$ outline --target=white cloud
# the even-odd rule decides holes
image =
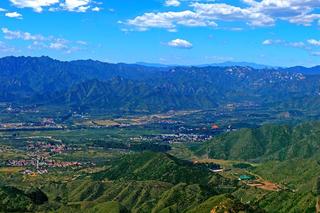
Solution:
[[[278,45],[282,47],[288,47],[300,49],[305,51],[309,54],[315,56],[320,56],[320,52],[319,50],[320,44],[320,40],[312,39],[311,39],[304,41],[295,41],[295,42],[277,39],[273,40],[272,39],[268,39],[262,42],[263,45]]]
[[[6,12],[7,10],[3,8],[0,8],[0,12]]]
[[[88,45],[88,43],[84,41],[76,41],[77,44],[83,45],[85,45],[83,46]]]
[[[37,12],[41,12],[43,11],[43,7],[46,7],[54,5],[60,2],[58,1],[60,0],[10,0],[11,3],[15,6],[21,8],[31,8],[35,11]]]
[[[276,20],[278,19],[288,21],[291,23],[299,24],[307,26],[311,25],[315,20],[319,20],[320,15],[313,12],[320,7],[320,0],[265,0],[259,1],[251,0],[247,0],[247,4],[251,5],[251,10],[258,11],[268,16],[272,17]]]
[[[2,33],[4,34],[4,38],[10,40],[23,40],[27,42],[30,42],[28,46],[29,49],[38,49],[36,50],[43,49],[61,50],[66,53],[70,53],[84,48],[79,47],[80,44],[83,47],[87,45],[88,44],[84,41],[72,41],[61,38],[59,38],[52,36],[45,36],[38,34],[32,34],[28,32],[16,31],[10,30],[7,28],[1,28]]]
[[[272,44],[272,40],[268,39],[264,41],[261,43],[264,45],[271,45]]]
[[[304,42],[290,42],[289,41],[288,46],[299,48],[304,48],[306,46]]]
[[[308,26],[312,25],[316,21],[320,22],[320,14],[316,13],[320,10],[320,0],[241,0],[247,5],[243,6],[238,6],[230,4],[222,3],[203,3],[203,1],[196,1],[190,4],[188,10],[172,12],[172,11],[153,13],[145,13],[127,21],[126,23],[138,30],[147,30],[151,28],[158,28],[175,29],[178,25],[189,26],[208,27],[220,22],[241,22],[254,27],[274,26],[277,21],[286,21],[290,23]],[[179,0],[166,0],[166,5],[178,6]]]
[[[186,49],[191,49],[193,47],[192,43],[189,42],[189,41],[181,39],[177,39],[173,40],[167,43],[167,45],[172,47]]]
[[[16,12],[9,12],[4,14],[6,15],[4,16],[11,18],[13,18],[22,19],[22,15],[20,13]]]
[[[86,12],[91,6],[90,7],[91,0],[65,0],[65,2],[60,4],[61,7],[64,8],[69,11],[78,12]]]
[[[309,39],[307,42],[311,45],[316,46],[320,46],[320,40],[313,39]]]
[[[253,26],[272,26],[274,23],[274,19],[271,17],[257,10],[253,10],[252,8],[242,8],[222,3],[213,4],[199,3],[193,3],[191,6],[193,7],[196,13],[208,19],[213,20],[236,21],[244,21]]]
[[[67,43],[69,42],[63,39],[56,39],[56,40],[49,44],[49,48],[51,49],[60,50],[64,49],[68,49]]]
[[[53,49],[57,49],[58,50],[66,48],[66,46],[65,45],[61,43],[55,42],[56,43],[51,43],[49,47],[49,48]]]
[[[175,12],[153,13],[146,13],[143,15],[127,21],[127,24],[135,27],[137,30],[142,31],[148,30],[150,28],[162,28],[166,29],[170,31],[174,31],[176,29],[177,25],[190,26],[188,27],[203,26],[209,26],[214,27],[218,25],[215,22],[211,20],[207,20],[207,19],[200,16],[196,13],[189,10],[185,10],[187,11]]]
[[[313,22],[315,22],[317,19],[319,22],[320,18],[320,14],[303,14],[293,17],[292,16],[289,20],[290,23],[293,23],[306,26],[311,26]]]
[[[254,26],[269,26],[274,24],[274,20],[270,17],[258,12],[253,12],[248,9],[244,9],[226,4],[219,4],[197,3],[193,3],[189,6],[194,10],[188,10],[177,12],[168,12],[150,13],[146,13],[133,19],[127,21],[127,24],[132,26],[139,30],[147,30],[151,28],[156,28],[175,29],[179,25],[191,27],[214,27],[218,26],[216,22],[220,20],[229,21],[236,21],[240,20],[244,21],[248,21],[248,24]]]
[[[281,45],[289,47],[302,48],[304,48],[309,49],[305,46],[307,45],[303,42],[302,41],[290,42],[284,40],[278,39],[267,39],[262,42],[263,45]]]
[[[10,47],[6,44],[4,42],[0,41],[0,52],[9,53],[15,52],[16,51],[15,48],[11,47]]]
[[[3,33],[5,38],[11,40],[16,39],[20,39],[28,41],[29,40],[37,41],[41,41],[46,40],[44,39],[46,38],[41,35],[34,35],[28,32],[14,31],[12,31],[7,28],[1,28],[2,32]]]
[[[166,0],[165,3],[166,6],[170,6],[177,7],[181,5],[179,4],[181,4],[179,0]]]
[[[284,43],[284,41],[279,39],[274,40],[270,39],[266,39],[268,40],[265,40],[261,43],[264,45],[269,45],[280,44]]]
[[[92,8],[92,11],[99,12],[101,8],[96,6],[96,5],[101,4],[101,3],[93,1],[94,0],[10,0],[11,3],[15,6],[21,8],[31,8],[36,12],[41,12],[45,9],[43,8],[48,8],[48,10],[52,12],[64,10],[72,12],[86,12],[90,9]]]
[[[93,10],[91,11],[97,12],[101,11],[101,8],[99,7],[95,7],[91,9]]]

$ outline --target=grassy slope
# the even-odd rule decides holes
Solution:
[[[255,213],[264,212],[262,209],[248,205],[241,203],[240,201],[229,195],[217,195],[219,196],[215,196],[211,197],[199,205],[192,209],[186,212],[189,213],[208,213],[211,211],[215,211],[216,213],[235,212],[240,212]]]
[[[209,154],[211,158],[241,160],[254,160],[262,162],[256,165],[257,167],[250,171],[266,179],[282,185],[286,190],[279,192],[270,192],[258,189],[247,187],[242,187],[232,194],[242,201],[256,204],[269,212],[314,212],[316,200],[315,184],[317,179],[320,175],[320,167],[319,163],[320,156],[318,151],[320,147],[319,136],[320,138],[320,123],[305,123],[294,127],[271,125],[267,125],[257,129],[246,129],[235,132],[222,135],[195,150],[195,153],[199,155]]]
[[[179,160],[167,154],[161,153],[143,152],[145,153],[131,154],[125,156],[120,159],[113,162],[111,168],[96,174],[93,179],[89,177],[83,178],[67,183],[55,183],[47,184],[43,189],[49,196],[50,200],[61,200],[62,208],[82,209],[83,203],[95,203],[95,205],[112,201],[115,201],[124,206],[132,212],[182,212],[194,208],[212,196],[221,193],[235,191],[237,183],[218,175],[211,174],[207,168],[196,166],[189,162]]]
[[[315,186],[317,178],[320,174],[320,168],[317,159],[311,158],[313,159],[299,160],[290,160],[282,162],[273,161],[262,164],[255,169],[254,172],[267,179],[281,184],[286,190],[279,192],[269,192],[258,189],[244,187],[233,194],[244,202],[254,203],[270,212],[315,212],[316,199]]]
[[[223,134],[204,144],[195,150],[196,155],[209,155],[209,157],[219,159],[248,160],[262,161],[273,160],[284,160],[296,158],[303,159],[309,158],[318,154],[317,150],[319,150],[320,146],[318,139],[320,135],[320,123],[305,123],[294,127],[273,125],[266,125],[256,129],[244,129],[234,132]]]
[[[145,152],[141,154],[133,154],[124,156],[120,160],[113,162],[111,167],[105,171],[101,172],[96,175],[96,179],[102,179],[117,180],[121,179],[126,180],[155,180],[177,184],[182,182],[191,184],[196,183],[200,184],[205,185],[209,182],[213,175],[207,168],[202,167],[194,165],[191,162],[180,160],[168,154],[160,153]]]
[[[56,211],[59,212],[75,212],[80,210],[83,212],[92,212],[94,208],[98,213],[101,209],[103,211],[125,212],[129,210],[134,213],[168,213],[166,212],[175,213],[185,212],[192,213],[198,212],[201,213],[210,212],[210,210],[215,208],[220,209],[231,208],[237,210],[246,210],[243,212],[261,212],[259,210],[248,205],[241,204],[237,199],[229,195],[213,195],[206,189],[197,184],[191,184],[181,183],[174,185],[167,183],[156,181],[131,181],[117,182],[109,181],[103,182],[97,181],[93,181],[89,180],[79,180],[73,183],[69,183],[57,190],[61,190],[65,187],[65,195],[68,201]],[[47,188],[48,192],[54,192],[54,187],[52,186]],[[123,208],[124,205],[127,209]]]

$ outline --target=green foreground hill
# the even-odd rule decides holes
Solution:
[[[91,178],[87,178],[68,183],[63,188],[56,184],[47,185],[44,190],[49,193],[54,201],[56,196],[61,196],[68,202],[62,208],[69,208],[76,211],[78,209],[85,211],[87,204],[92,204],[104,206],[106,202],[117,202],[117,206],[125,206],[128,211],[133,212],[177,212],[194,212],[196,208],[203,209],[200,205],[207,206],[208,211],[201,211],[206,213],[216,206],[220,205],[220,201],[208,206],[208,199],[225,193],[229,193],[234,191],[239,187],[237,182],[212,173],[205,167],[194,165],[189,162],[180,160],[168,154],[164,153],[142,152],[144,153],[129,154],[111,163],[111,166],[104,171],[97,173]],[[228,205],[233,206],[237,206],[241,203],[235,198],[225,197],[219,200],[228,200]],[[243,205],[244,210],[251,210],[251,206]]]
[[[195,165],[187,161],[180,160],[168,154],[164,153],[143,152],[143,153],[128,154],[112,162],[110,166],[103,171],[90,175],[81,176],[71,181],[49,181],[45,184],[41,184],[41,194],[45,194],[48,200],[42,203],[38,203],[24,190],[13,189],[1,194],[3,200],[9,200],[13,204],[5,206],[7,211],[16,211],[16,207],[20,211],[41,212],[97,212],[124,213],[128,212],[137,213],[169,213],[192,212],[206,213],[215,208],[220,209],[230,208],[231,209],[240,209],[246,212],[253,212],[253,210],[261,210],[251,205],[247,205],[243,204],[235,197],[230,194],[239,188],[239,182],[210,172],[206,167]]]
[[[319,139],[320,135],[320,122],[314,122],[312,123],[306,123],[292,127],[284,125],[265,125],[256,129],[242,129],[238,131],[224,134],[213,139],[198,147],[194,152],[198,155],[207,155],[211,158],[220,159],[245,160],[257,161],[258,162],[270,160],[279,160],[281,161],[291,159],[306,159],[318,155],[318,151],[320,147],[320,143]]]
[[[110,168],[95,175],[95,179],[124,180],[138,180],[136,181],[155,180],[176,184],[181,183],[194,184],[198,184],[205,186],[212,183],[212,186],[218,186],[221,182],[228,181],[220,176],[212,173],[207,167],[195,165],[191,162],[178,159],[177,158],[165,153],[144,152],[142,153],[127,155],[112,163]],[[230,183],[231,186],[233,183]]]
[[[305,160],[298,159],[282,161],[283,162],[273,161],[261,164],[251,171],[263,177],[267,180],[272,181],[278,184],[282,187],[282,191],[268,191],[251,187],[242,187],[233,193],[234,196],[246,203],[250,203],[258,206],[269,212],[284,212],[288,213],[303,212],[308,212],[312,213],[316,211],[317,189],[317,181],[320,174],[320,166],[318,162],[320,158],[305,159]]]
[[[250,203],[258,206],[269,212],[315,212],[317,194],[317,182],[320,175],[320,156],[319,152],[320,144],[320,123],[316,122],[311,122],[295,126],[277,125],[266,125],[256,129],[244,129],[234,132],[223,134],[193,150],[196,154],[206,156],[216,159],[229,159],[241,161],[254,161],[256,164],[247,168],[248,172],[272,182],[276,183],[281,186],[281,191],[269,191],[247,186],[243,186],[231,194],[246,203]]]

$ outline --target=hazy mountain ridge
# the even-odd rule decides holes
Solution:
[[[83,60],[67,62],[63,62],[46,57],[35,58],[31,57],[8,57],[0,59],[1,84],[0,101],[15,102],[22,104],[46,104],[67,106],[72,107],[76,106],[104,108],[110,110],[121,108],[125,110],[152,111],[164,111],[174,109],[201,109],[210,108],[230,102],[249,101],[260,103],[267,103],[284,102],[299,98],[307,97],[314,98],[318,96],[320,75],[306,75],[294,68],[284,69],[255,69],[248,67],[149,67],[139,65],[121,64],[112,64],[89,60]],[[311,70],[317,70],[317,66]]]

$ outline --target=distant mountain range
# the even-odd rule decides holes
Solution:
[[[171,64],[164,64],[154,63],[138,62],[135,64],[139,65],[151,67],[160,67],[164,68],[169,67],[176,67],[180,66],[185,67],[192,67],[190,66],[199,67],[206,67],[210,66],[221,67],[231,67],[235,66],[246,67],[250,67],[256,69],[265,69],[280,68],[280,67],[265,65],[255,63],[243,62],[236,62],[228,61],[226,62],[217,63],[207,64],[191,65],[185,66],[187,65]]]
[[[64,62],[45,57],[6,57],[0,59],[0,101],[21,104],[40,104],[60,106],[78,109],[90,109],[136,111],[165,111],[175,109],[205,109],[215,107],[227,103],[249,101],[259,104],[274,103],[287,105],[296,100],[303,100],[310,103],[319,103],[320,74],[320,67],[307,68],[303,67],[282,68],[274,69],[269,68],[263,69],[257,69],[247,66],[236,66],[170,67],[156,67],[133,64],[113,64],[90,60],[83,60]]]
[[[217,63],[209,64],[197,65],[200,67],[214,66],[223,67],[231,67],[235,66],[244,67],[250,67],[256,69],[272,69],[281,68],[279,67],[273,66],[260,64],[254,63],[244,62],[240,62],[226,61],[228,62]]]

